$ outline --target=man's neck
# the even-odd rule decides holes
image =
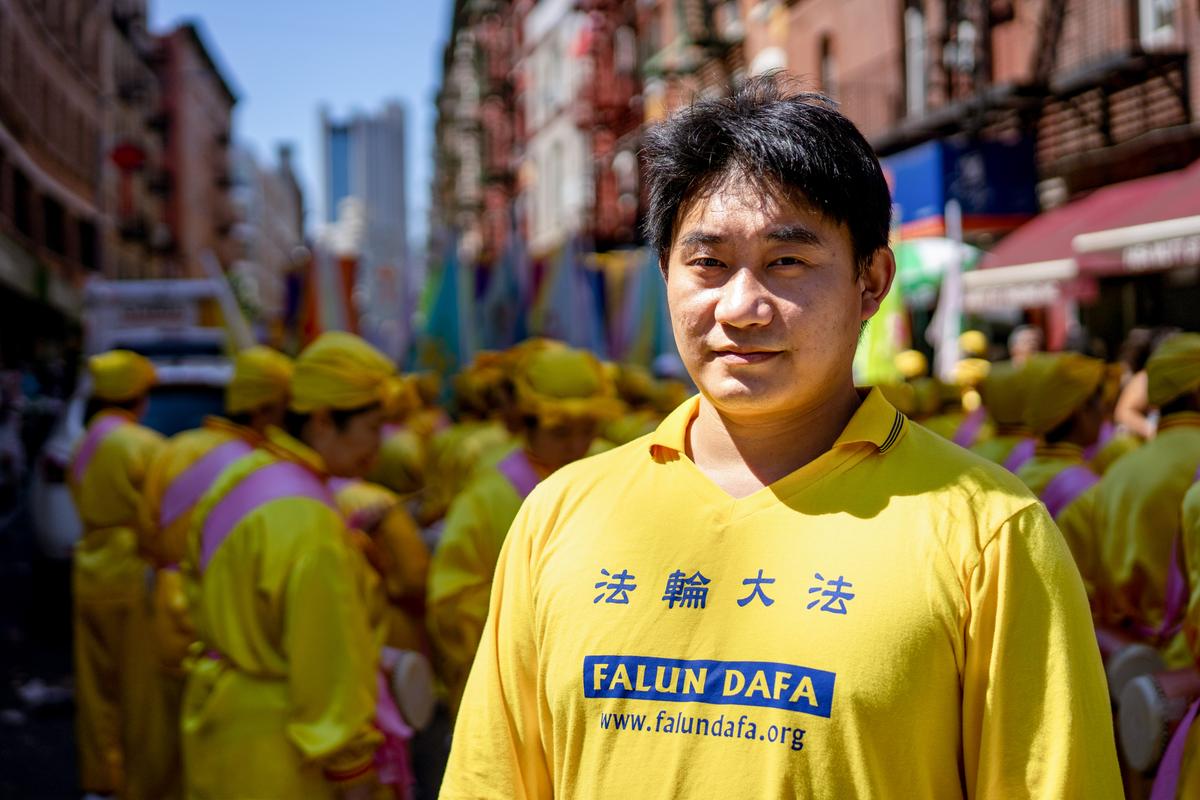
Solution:
[[[735,498],[745,497],[803,467],[830,449],[862,402],[852,385],[848,384],[845,388],[816,402],[786,414],[763,417],[723,414],[705,398],[701,397],[698,413],[688,431],[688,455],[713,482]]]

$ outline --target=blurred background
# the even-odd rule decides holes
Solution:
[[[58,591],[69,572],[69,542],[49,533],[74,435],[71,412],[80,357],[116,345],[147,347],[170,338],[168,357],[189,368],[156,401],[152,426],[171,433],[218,400],[222,376],[202,371],[231,347],[257,340],[293,353],[325,329],[360,332],[406,368],[452,373],[483,349],[501,349],[534,334],[557,337],[612,361],[643,365],[660,377],[684,378],[667,322],[662,282],[639,228],[645,201],[637,154],[646,128],[698,97],[719,96],[751,75],[781,69],[836,100],[877,149],[893,192],[898,286],[865,337],[856,367],[865,382],[897,380],[896,353],[921,350],[945,378],[959,359],[959,332],[973,328],[987,335],[990,358],[1002,358],[1011,331],[1033,325],[1049,350],[1074,349],[1113,359],[1132,330],[1195,326],[1200,300],[1200,5],[1192,0],[424,0],[255,0],[0,0],[0,796],[71,797],[75,776],[69,705],[69,597]]]

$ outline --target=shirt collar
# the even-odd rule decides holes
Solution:
[[[281,458],[297,463],[310,469],[319,474],[323,478],[328,477],[327,469],[321,456],[315,451],[300,441],[277,427],[271,427],[267,429],[266,444],[266,449]]]
[[[1188,411],[1183,411],[1164,416],[1159,422],[1158,427],[1159,431],[1167,430],[1176,427],[1200,427],[1200,413]]]
[[[878,388],[857,389],[861,400],[860,405],[834,444],[833,448],[858,443],[867,443],[884,453],[897,442],[905,430],[905,417],[891,405]],[[651,455],[657,457],[665,451],[685,453],[687,429],[699,411],[700,395],[690,398],[669,414],[652,434],[649,446]]]
[[[237,424],[226,418],[213,415],[205,418],[204,423],[205,428],[235,436],[257,446],[263,442],[264,437],[252,428]]]

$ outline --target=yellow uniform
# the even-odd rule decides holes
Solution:
[[[1162,418],[1157,437],[1113,464],[1097,486],[1092,529],[1098,532],[1096,589],[1101,619],[1108,625],[1131,624],[1143,630],[1158,630],[1165,620],[1167,579],[1173,547],[1180,530],[1179,508],[1200,462],[1200,413],[1180,412]],[[1177,644],[1167,652],[1168,662],[1177,667],[1188,661],[1185,649]]]
[[[472,420],[455,425],[440,432],[434,436],[430,446],[430,471],[428,476],[425,502],[437,511],[427,512],[429,516],[438,517],[446,513],[450,505],[470,480],[476,468],[499,459],[500,455],[515,445],[513,437],[499,421]]]
[[[370,631],[354,551],[348,544],[345,524],[324,484],[323,464],[315,452],[280,431],[272,431],[270,449],[258,450],[233,464],[196,508],[183,569],[195,593],[188,601],[206,654],[196,659],[184,694],[183,739],[188,796],[192,798],[272,797],[332,798],[336,782],[368,771],[380,736],[374,727],[377,648]],[[283,465],[319,488],[311,492],[286,494],[254,506],[233,523],[223,541],[214,537],[243,485],[250,486]]]
[[[144,607],[147,564],[138,555],[137,529],[145,514],[142,490],[148,467],[164,441],[160,435],[134,422],[133,415],[121,410],[100,411],[91,421],[71,464],[69,484],[84,530],[73,559],[74,641],[78,741],[82,788],[102,794],[118,790],[123,785],[123,752],[141,746],[133,714],[141,701],[144,652],[140,645],[146,633]]]
[[[430,559],[429,552],[415,524],[396,494],[381,486],[365,481],[342,481],[337,486],[336,497],[339,507],[352,528],[364,532],[367,541],[359,539],[358,546],[379,576],[381,590],[387,601],[385,644],[401,650],[428,651],[424,629],[425,598]]]
[[[472,480],[450,506],[443,532],[430,564],[426,623],[433,644],[439,676],[446,684],[451,711],[456,714],[487,615],[489,596],[497,561],[508,530],[519,509],[527,489],[520,488],[497,466],[481,467]],[[508,458],[522,458],[523,452],[518,450]]]
[[[998,426],[995,435],[973,446],[970,451],[996,464],[1003,465],[1018,444],[1029,439],[1028,433],[1021,428],[1006,429]]]
[[[565,468],[536,488],[514,522],[497,571],[488,621],[462,705],[442,798],[755,797],[1116,798],[1121,794],[1106,686],[1082,587],[1065,545],[1043,509],[1015,478],[912,424],[873,390],[829,452],[771,486],[736,500],[713,484],[684,453],[688,426],[699,410],[696,399],[683,404],[650,436]]]
[[[148,609],[150,627],[158,659],[146,669],[147,694],[151,695],[141,708],[143,746],[137,761],[127,765],[126,796],[159,800],[182,796],[182,775],[179,728],[184,681],[183,660],[195,637],[178,566],[183,557],[193,509],[226,465],[252,450],[260,438],[252,431],[218,418],[209,418],[202,428],[178,434],[169,440],[150,465],[144,487],[146,519],[140,527],[140,549],[156,568],[152,597]]]
[[[1095,453],[1089,457],[1089,467],[1099,475],[1105,474],[1111,466],[1124,456],[1138,449],[1142,445],[1142,440],[1136,436],[1126,433],[1118,433],[1095,448]]]
[[[1196,664],[1200,668],[1200,474],[1196,474],[1195,480],[1185,496],[1182,508],[1182,539],[1188,572],[1190,595],[1184,631]],[[1193,724],[1186,743],[1177,794],[1177,798],[1188,798],[1200,796],[1200,725]]]

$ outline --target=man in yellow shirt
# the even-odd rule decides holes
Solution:
[[[357,478],[369,472],[377,453],[394,367],[383,355],[354,335],[328,332],[313,342],[295,361],[286,431],[271,427],[267,444],[229,466],[195,509],[182,569],[195,593],[188,599],[203,653],[191,667],[185,692],[182,723],[186,789],[189,798],[277,797],[329,798],[367,792],[376,782],[372,757],[382,737],[374,726],[378,648],[371,631],[357,567],[344,522],[326,482],[330,476]]]
[[[1035,355],[1026,365],[1028,395],[1024,417],[1027,428],[1039,439],[1034,455],[1019,468],[1016,474],[1042,501],[1063,532],[1090,596],[1093,590],[1095,535],[1091,525],[1092,514],[1090,505],[1093,495],[1088,491],[1099,482],[1099,476],[1085,463],[1084,450],[1086,445],[1096,440],[1106,413],[1103,398],[1107,370],[1104,362],[1075,353]]]
[[[151,464],[145,483],[145,510],[148,515],[139,532],[142,553],[155,567],[156,573],[147,622],[157,648],[143,648],[147,657],[140,666],[147,692],[137,710],[139,750],[127,766],[125,797],[132,799],[169,800],[182,794],[179,730],[183,685],[183,659],[195,638],[179,570],[194,507],[224,469],[262,443],[268,426],[283,424],[292,369],[290,358],[267,347],[256,346],[240,352],[234,359],[234,371],[226,393],[226,418],[209,417],[201,428],[180,433],[169,440]]]
[[[648,232],[663,269],[676,345],[701,394],[674,411],[652,435],[557,471],[532,491],[513,524],[497,569],[487,623],[458,718],[443,798],[746,797],[1116,798],[1121,792],[1106,689],[1083,588],[1066,546],[1043,507],[1014,477],[906,420],[877,391],[857,392],[851,369],[859,333],[890,288],[895,268],[888,242],[890,196],[878,162],[860,133],[822,98],[788,95],[772,77],[750,79],[732,98],[697,102],[647,134]]]
[[[978,389],[984,406],[995,425],[994,435],[970,448],[973,452],[997,464],[1004,464],[1015,447],[1022,442],[1032,438],[1024,425],[1025,389],[1021,370],[1010,361],[994,363]]]
[[[1096,593],[1098,618],[1104,625],[1126,629],[1148,643],[1164,647],[1167,663],[1175,668],[1192,662],[1184,640],[1178,635],[1186,608],[1186,584],[1180,563],[1180,505],[1200,462],[1200,334],[1184,333],[1168,338],[1155,352],[1147,364],[1150,401],[1161,413],[1157,436],[1114,463],[1095,488],[1093,527],[1098,538]]]
[[[446,518],[446,525],[431,562],[427,606],[427,625],[437,658],[438,673],[446,686],[451,715],[456,714],[466,680],[483,630],[496,563],[507,532],[524,498],[545,476],[586,455],[601,421],[614,416],[619,406],[613,388],[600,363],[588,352],[557,346],[531,353],[518,368],[515,383],[516,401],[526,421],[522,444],[498,463],[480,468],[466,488],[454,499]]]
[[[156,381],[154,366],[145,358],[130,351],[115,350],[91,358],[88,365],[91,387],[85,434],[69,465],[68,483],[85,531],[73,555],[73,615],[76,703],[76,729],[82,789],[89,794],[106,795],[123,792],[125,752],[136,744],[130,722],[140,689],[132,675],[142,642],[136,640],[134,615],[145,600],[145,562],[138,556],[137,531],[144,514],[143,485],[150,463],[162,446],[162,436],[136,423],[147,408],[148,393]]]

